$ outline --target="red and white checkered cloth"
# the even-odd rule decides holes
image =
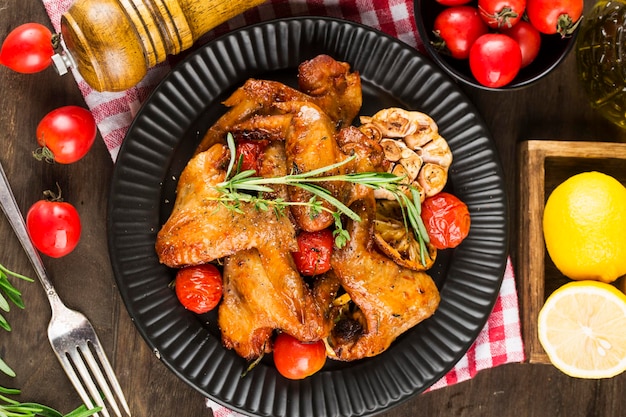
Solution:
[[[416,29],[413,13],[413,1],[405,0],[269,0],[265,3],[252,9],[222,25],[203,37],[203,41],[244,25],[284,17],[309,15],[330,16],[359,22],[383,31],[420,50],[422,44]],[[523,342],[521,337],[519,309],[513,269],[509,260],[506,267],[503,283],[493,311],[475,342],[451,371],[432,386],[429,391],[470,379],[479,371],[506,363],[521,362],[525,360]],[[170,66],[165,63],[150,70],[144,80],[134,87],[119,93],[101,93],[94,90],[74,71],[75,78],[88,106],[94,115],[101,134],[114,161],[130,124],[142,104],[157,84],[170,71]],[[74,0],[42,0],[55,29],[59,32],[61,15],[69,8]],[[235,417],[240,415],[207,399],[207,405],[211,407],[216,417]]]

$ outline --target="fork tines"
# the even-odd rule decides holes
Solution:
[[[131,414],[120,385],[95,333],[95,331],[75,346],[67,346],[63,349],[66,353],[57,355],[68,376],[87,408],[102,407],[100,413],[106,417],[111,417],[106,404],[111,408],[117,417],[122,417],[122,413],[118,404],[118,400],[128,417]],[[98,416],[97,412],[94,416]]]

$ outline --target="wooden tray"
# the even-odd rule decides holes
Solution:
[[[537,338],[537,324],[538,314],[546,299],[554,290],[569,281],[554,265],[548,256],[543,238],[542,224],[543,210],[547,198],[555,187],[571,176],[585,171],[598,171],[612,176],[626,185],[626,143],[549,141],[533,140],[520,143],[518,151],[518,173],[519,177],[518,200],[519,204],[517,269],[523,339],[525,343],[527,361],[534,363],[551,363]],[[622,277],[616,284],[624,290]]]

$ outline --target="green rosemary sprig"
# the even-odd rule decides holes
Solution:
[[[50,407],[37,403],[21,403],[9,397],[21,394],[21,391],[17,389],[0,387],[0,416],[15,417],[88,417],[100,411],[102,407],[95,407],[94,409],[88,410],[85,405],[79,407],[65,415],[58,411]]]
[[[19,308],[24,309],[24,303],[21,296],[21,292],[10,283],[7,276],[11,276],[30,282],[34,281],[30,278],[11,271],[2,265],[0,263],[0,309],[6,313],[10,312],[10,306],[9,301],[16,305]],[[0,327],[8,331],[11,331],[11,327],[5,317],[0,313]]]
[[[219,197],[214,199],[232,210],[242,213],[240,206],[243,203],[253,204],[256,209],[267,211],[271,208],[280,216],[288,206],[299,205],[309,206],[314,214],[325,211],[333,215],[335,222],[335,245],[340,248],[346,245],[350,237],[341,222],[341,214],[355,221],[362,220],[356,213],[336,198],[326,189],[317,183],[336,181],[358,184],[373,189],[382,188],[392,193],[399,202],[406,227],[412,229],[420,245],[421,264],[426,265],[426,243],[430,242],[421,217],[421,208],[419,191],[410,185],[402,184],[404,177],[384,172],[369,172],[334,175],[323,175],[352,161],[356,156],[350,157],[343,161],[311,171],[300,173],[294,173],[278,177],[257,177],[254,170],[240,171],[241,161],[236,161],[236,148],[233,136],[228,133],[227,142],[231,156],[226,175],[226,180],[216,185],[215,189],[219,192]],[[253,193],[274,193],[273,185],[295,186],[311,193],[313,197],[307,202],[293,202],[282,199],[267,199]],[[332,211],[321,203],[325,201],[336,209]],[[405,194],[406,189],[410,189],[411,197]]]
[[[0,385],[0,417],[85,417],[95,414],[102,409],[99,407],[89,410],[83,405],[65,415],[47,406],[36,403],[21,403],[10,397],[21,394],[20,389],[10,388],[6,388]],[[34,282],[32,278],[13,272],[0,264],[0,309],[6,313],[10,312],[10,305],[9,301],[19,308],[24,309],[25,305],[23,301],[21,292],[11,284],[7,277],[11,276],[25,281]],[[10,366],[0,357],[0,372],[12,377],[17,376]],[[0,327],[7,331],[11,331],[11,326],[3,315],[0,313]]]

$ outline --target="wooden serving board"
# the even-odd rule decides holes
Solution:
[[[614,177],[626,186],[626,143],[530,140],[519,144],[518,153],[518,200],[519,204],[517,269],[522,333],[525,344],[527,360],[532,363],[551,363],[537,338],[537,324],[538,314],[548,296],[556,289],[570,280],[561,274],[549,258],[544,242],[542,227],[543,210],[547,199],[554,188],[571,176],[585,171],[599,171]],[[615,284],[623,290],[624,278],[620,278]]]

